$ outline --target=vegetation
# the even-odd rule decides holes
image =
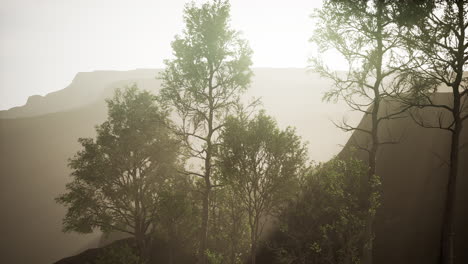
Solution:
[[[468,4],[461,0],[441,1],[361,1],[327,0],[315,14],[317,26],[312,39],[322,51],[337,50],[347,61],[350,69],[344,73],[332,72],[320,58],[313,59],[313,69],[333,82],[333,87],[323,98],[328,101],[342,99],[353,110],[361,112],[370,121],[367,127],[344,123],[336,125],[343,130],[359,132],[365,137],[354,137],[348,152],[319,165],[308,165],[307,148],[293,128],[280,129],[274,119],[262,111],[247,113],[242,107],[241,96],[250,84],[252,52],[247,43],[229,24],[230,6],[227,0],[215,0],[198,6],[194,2],[185,6],[184,15],[185,28],[181,36],[176,36],[172,44],[174,58],[166,61],[166,68],[159,77],[162,81],[161,93],[156,96],[133,86],[124,90],[117,90],[113,98],[108,100],[108,120],[96,127],[96,138],[79,138],[82,148],[69,162],[73,180],[66,186],[67,192],[55,199],[69,209],[63,221],[64,230],[86,233],[99,229],[105,233],[122,232],[132,236],[137,250],[128,245],[119,249],[108,249],[95,263],[145,263],[162,262],[151,257],[154,247],[163,248],[167,256],[164,263],[189,263],[195,255],[199,263],[255,264],[260,250],[266,248],[275,254],[272,263],[363,264],[373,263],[374,220],[381,201],[380,180],[377,174],[378,153],[383,145],[396,144],[399,140],[382,133],[384,121],[411,116],[418,125],[448,130],[451,134],[449,173],[442,230],[441,263],[454,264],[454,206],[462,124],[468,117],[465,105],[468,96],[467,79],[462,75],[468,60],[468,43],[466,36]],[[438,104],[433,98],[441,85],[447,86],[452,94],[450,105]],[[428,107],[442,110],[434,125],[418,116],[419,110]],[[274,235],[266,236],[264,230],[267,225],[272,225]],[[354,148],[367,154],[363,160],[359,160]],[[391,102],[397,102],[401,107],[383,107]]]
[[[368,213],[374,214],[379,205],[380,198],[379,189],[380,182],[377,176],[372,177],[372,186],[374,191],[371,195],[371,206],[367,209],[367,167],[364,162],[353,158],[345,160],[335,158],[328,162],[310,168],[303,180],[303,187],[298,195],[297,199],[293,200],[280,216],[280,238],[273,242],[273,247],[278,257],[278,263],[334,263],[338,264],[345,263],[361,263],[361,249],[366,240],[366,230]]]
[[[413,107],[409,113],[415,122],[423,127],[443,129],[450,132],[451,136],[450,153],[446,192],[445,209],[441,234],[441,241],[442,263],[453,264],[455,260],[455,254],[454,206],[456,198],[457,179],[460,175],[458,171],[460,161],[459,154],[461,147],[460,137],[464,120],[468,120],[468,113],[465,105],[468,98],[468,89],[466,85],[467,77],[463,75],[468,63],[468,38],[466,31],[468,24],[468,1],[462,0],[452,0],[448,1],[428,1],[428,3],[413,3],[410,9],[426,15],[410,20],[405,25],[408,29],[403,47],[412,59],[411,63],[399,69],[399,73],[395,87],[396,93],[395,97],[405,105]],[[441,86],[446,86],[451,93],[450,103],[445,104],[438,102],[433,96]],[[428,120],[421,117],[419,109],[437,109],[442,111],[437,115]]]
[[[73,181],[66,186],[67,193],[60,195],[56,200],[68,208],[64,223],[64,230],[90,234],[96,227],[105,233],[118,231],[134,236],[138,248],[142,256],[147,248],[147,236],[159,212],[159,207],[161,198],[160,194],[167,186],[167,180],[174,177],[178,159],[177,155],[178,145],[168,128],[167,112],[154,102],[154,96],[147,92],[141,92],[134,86],[123,91],[117,90],[113,99],[107,101],[109,119],[96,128],[97,135],[96,140],[89,138],[78,139],[83,148],[70,160],[69,165],[72,170]]]
[[[197,193],[192,181],[183,175],[178,175],[178,177],[173,177],[167,180],[166,188],[160,191],[159,211],[153,224],[156,227],[152,235],[158,238],[164,242],[166,246],[166,253],[167,257],[164,263],[171,264],[184,263],[180,255],[190,254],[196,251],[195,241],[199,240],[198,233],[200,210],[197,204]]]
[[[344,122],[336,125],[345,131],[356,131],[366,136],[364,142],[358,142],[357,137],[353,137],[355,147],[366,152],[368,156],[368,191],[369,199],[373,191],[371,187],[372,180],[376,173],[377,154],[382,145],[399,143],[397,138],[382,138],[383,121],[403,117],[408,107],[394,111],[383,106],[383,102],[392,98],[392,88],[390,80],[400,67],[406,64],[406,57],[399,54],[404,32],[397,24],[399,13],[394,11],[399,5],[398,1],[353,1],[329,0],[324,2],[323,7],[314,14],[317,26],[312,40],[320,47],[321,51],[332,50],[338,51],[346,60],[348,64],[348,72],[340,74],[329,69],[326,64],[318,58],[313,59],[313,69],[324,77],[332,80],[334,85],[324,98],[326,100],[342,99],[352,110],[363,113],[364,117],[371,120],[369,127],[364,127]],[[369,214],[367,226],[367,239],[363,249],[364,254],[363,263],[368,264],[372,263],[373,233],[373,226],[374,218]]]
[[[200,233],[199,260],[203,264],[207,262],[205,253],[208,249],[210,193],[217,185],[212,179],[214,159],[214,152],[219,140],[219,133],[224,124],[226,116],[230,113],[237,102],[240,94],[246,89],[249,84],[252,73],[250,69],[252,52],[245,40],[241,39],[238,32],[230,28],[229,23],[230,6],[228,1],[217,0],[210,3],[206,3],[198,7],[193,3],[186,5],[184,13],[185,29],[182,36],[177,36],[172,45],[174,59],[166,61],[166,68],[160,77],[163,81],[161,94],[164,101],[171,105],[178,115],[180,125],[176,132],[185,144],[187,157],[199,160],[194,162],[202,163],[200,170],[184,170],[186,174],[200,178],[202,185],[202,215]]]
[[[246,116],[234,117],[229,118],[223,131],[220,147],[219,162],[220,171],[224,184],[228,184],[237,198],[241,209],[246,212],[250,231],[251,263],[255,264],[258,244],[266,223],[272,215],[284,206],[297,188],[297,181],[306,161],[306,149],[292,128],[282,131],[278,128],[274,120],[262,112],[249,121]]]
[[[243,263],[248,256],[249,252],[249,236],[246,212],[239,202],[239,198],[233,190],[232,186],[228,185],[224,185],[217,188],[212,192],[212,196],[210,208],[211,219],[210,224],[212,231],[210,249],[211,247],[210,253],[212,257],[216,255],[222,263],[235,264]],[[219,178],[219,173],[216,177]]]

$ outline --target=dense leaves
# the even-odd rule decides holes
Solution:
[[[108,120],[96,128],[97,136],[95,140],[91,138],[83,138],[79,140],[83,148],[70,160],[69,165],[72,170],[73,181],[67,185],[67,193],[58,197],[57,201],[69,207],[64,222],[64,230],[69,231],[75,231],[88,234],[97,228],[104,232],[118,231],[134,235],[141,248],[144,244],[145,236],[159,213],[158,209],[161,191],[166,188],[168,179],[174,176],[178,158],[177,154],[178,144],[172,137],[168,127],[167,111],[154,102],[154,96],[147,92],[140,92],[134,86],[123,91],[118,90],[112,100],[108,100],[109,116]]]
[[[176,132],[182,140],[186,149],[184,154],[187,158],[191,158],[191,169],[186,169],[185,174],[200,178],[199,182],[202,187],[202,215],[200,232],[199,262],[207,263],[206,255],[209,236],[209,219],[210,193],[215,185],[212,178],[215,147],[218,143],[219,133],[224,124],[225,118],[238,103],[240,94],[244,92],[249,84],[252,73],[250,67],[252,63],[251,58],[252,51],[245,40],[241,38],[239,32],[231,29],[229,24],[230,14],[230,5],[228,1],[216,0],[198,6],[193,2],[186,5],[184,12],[185,28],[182,35],[176,37],[172,44],[174,59],[164,61],[167,67],[161,75],[163,89],[161,91],[162,101],[172,107],[176,111],[178,118]],[[201,169],[192,169],[195,165]]]
[[[246,212],[249,225],[252,263],[255,263],[256,250],[266,222],[273,214],[283,207],[296,189],[299,177],[306,161],[306,149],[299,138],[291,128],[281,131],[274,120],[262,112],[250,120],[244,115],[229,118],[223,131],[219,157],[219,167],[223,183],[228,184],[237,198],[240,206]]]
[[[367,238],[365,233],[368,214],[374,214],[379,205],[379,187],[380,183],[378,177],[374,176],[372,180],[371,203],[369,208],[367,201],[368,197],[367,168],[363,162],[355,159],[343,160],[336,158],[328,162],[311,168],[304,179],[303,186],[296,200],[292,201],[280,217],[281,227],[277,241],[273,241],[272,245],[278,257],[278,263],[293,263],[297,264],[304,263],[361,263],[361,249]]]

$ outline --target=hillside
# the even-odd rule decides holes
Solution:
[[[383,187],[382,206],[378,212],[376,220],[376,237],[374,253],[376,263],[383,264],[438,263],[439,247],[441,231],[442,215],[447,183],[450,137],[450,133],[444,130],[423,128],[415,124],[411,118],[387,121],[379,136],[384,140],[401,138],[399,144],[382,146],[378,154],[377,173],[382,179]],[[456,238],[456,264],[468,263],[468,199],[468,146],[460,149],[459,173],[457,191],[455,230]],[[360,131],[352,135],[341,155],[348,155],[349,147],[355,144],[365,145],[369,138]],[[426,109],[421,112],[421,116],[431,124],[437,124],[440,110]],[[450,100],[450,93],[439,93],[434,99],[434,103],[447,104]],[[462,146],[468,144],[468,122],[465,122],[460,141]],[[368,128],[371,120],[366,118],[360,122],[360,128]],[[386,103],[388,110],[394,109],[398,105]],[[368,156],[362,152],[355,153],[365,160]],[[445,123],[450,120],[446,112],[444,117]]]
[[[41,97],[32,97],[25,106],[15,108],[0,112],[0,207],[4,214],[0,222],[2,238],[0,242],[1,263],[49,263],[97,245],[98,234],[91,235],[65,234],[61,233],[61,220],[65,213],[65,209],[55,203],[53,199],[64,190],[65,184],[70,181],[67,160],[80,148],[76,140],[80,137],[90,137],[94,135],[94,126],[104,121],[106,117],[106,111],[104,99],[112,95],[113,89],[135,82],[143,89],[157,91],[161,83],[154,78],[159,70],[147,70],[122,71],[100,71],[88,73],[79,73],[67,88]],[[322,161],[329,159],[341,149],[340,144],[344,144],[350,136],[334,127],[329,119],[340,119],[346,109],[345,105],[321,103],[322,94],[330,84],[317,76],[308,73],[303,69],[254,69],[255,76],[246,98],[261,97],[268,114],[276,117],[280,126],[295,126],[299,135],[309,142],[309,152],[312,159]],[[350,115],[351,121],[359,121],[359,115]]]

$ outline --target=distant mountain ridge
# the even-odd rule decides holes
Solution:
[[[7,110],[0,111],[0,118],[17,118],[38,116],[40,115],[68,110],[83,106],[87,104],[92,103],[105,94],[106,90],[114,88],[123,82],[130,82],[133,80],[144,80],[150,79],[154,80],[160,70],[154,69],[138,69],[129,71],[105,71],[83,72],[78,73],[72,81],[70,85],[65,88],[58,91],[52,92],[44,96],[38,95],[33,95],[29,97],[25,105],[11,108]]]

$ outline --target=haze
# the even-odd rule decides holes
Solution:
[[[5,0],[0,7],[0,109],[6,109],[25,104],[29,95],[42,95],[65,88],[77,73],[98,70],[127,70],[139,68],[163,68],[163,60],[171,56],[171,42],[182,29],[182,10],[186,0],[159,1],[155,0],[79,0]],[[309,17],[314,8],[320,7],[321,0],[297,0],[287,1],[273,0],[265,1],[237,0],[232,2],[232,27],[241,30],[254,51],[253,59],[255,67],[306,67],[308,58],[315,49],[308,41],[313,29],[313,22]],[[344,68],[341,63],[335,63],[333,67],[338,69]],[[334,62],[338,59],[333,57]]]

